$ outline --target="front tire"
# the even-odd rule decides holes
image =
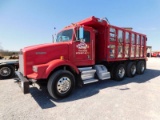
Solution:
[[[4,66],[0,66],[0,78],[2,79],[6,79],[10,78],[14,75],[14,71],[15,71],[14,67],[10,65],[2,65]]]
[[[66,70],[60,70],[56,72],[51,75],[48,82],[47,87],[49,94],[55,99],[59,99],[64,98],[70,95],[72,92],[75,86],[75,80],[74,75],[70,72]]]

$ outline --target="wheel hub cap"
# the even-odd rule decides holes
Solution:
[[[0,75],[3,76],[8,76],[11,72],[9,68],[8,67],[4,67],[0,69]]]
[[[125,71],[123,67],[121,68],[120,68],[118,73],[120,78],[124,78],[123,77],[125,73]]]
[[[67,92],[67,90],[68,92],[71,86],[71,80],[67,77],[63,77],[61,78],[60,78],[57,84],[57,89],[59,93],[63,94]]]
[[[131,68],[131,72],[133,76],[136,72],[136,66],[134,64]]]
[[[141,72],[145,71],[143,70],[145,69],[144,64],[141,64]]]

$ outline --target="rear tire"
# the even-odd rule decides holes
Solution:
[[[0,66],[0,78],[2,79],[6,79],[10,78],[14,75],[14,71],[15,71],[14,67],[10,65],[2,65],[4,66]]]
[[[143,74],[145,70],[145,62],[144,61],[140,61],[138,62],[136,68],[137,66],[137,74]]]
[[[112,73],[113,75],[114,80],[118,81],[122,81],[124,79],[126,71],[125,70],[125,65],[123,64],[119,64],[118,66],[114,68],[114,72]]]
[[[134,77],[136,74],[136,63],[134,62],[129,62],[126,69],[126,75],[129,77]]]
[[[51,75],[48,82],[47,87],[49,94],[55,99],[59,99],[64,98],[70,95],[72,92],[75,86],[75,79],[72,73],[66,70],[60,70],[56,72]]]
[[[114,74],[115,69],[115,65],[114,64],[111,68],[111,79],[114,79],[114,76],[115,72]]]

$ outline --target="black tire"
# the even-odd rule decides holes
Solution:
[[[59,99],[64,98],[70,95],[72,92],[75,86],[75,80],[74,75],[70,72],[66,70],[60,70],[56,72],[51,75],[48,82],[47,87],[48,91],[50,95],[51,96],[55,99]],[[62,91],[62,89],[66,89],[61,87],[69,87],[66,91]]]
[[[129,62],[126,69],[126,75],[129,77],[134,77],[136,74],[136,63],[134,62]]]
[[[126,71],[125,70],[125,65],[123,64],[119,64],[116,68],[116,65],[113,71],[115,73],[112,73],[113,75],[114,80],[118,81],[122,81],[124,79]]]
[[[137,67],[137,74],[143,74],[146,68],[145,66],[145,62],[143,61],[139,61],[137,64],[136,69]]]
[[[116,65],[112,65],[111,69],[110,73],[111,71],[110,75],[111,73],[111,79],[114,79],[114,74],[116,73],[114,73]]]
[[[0,78],[3,79],[7,79],[13,77],[15,70],[13,66],[11,65],[2,65],[4,66],[0,66]]]

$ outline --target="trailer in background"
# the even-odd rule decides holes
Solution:
[[[160,52],[152,52],[151,56],[154,57],[160,57]]]
[[[7,79],[13,77],[15,75],[15,71],[18,70],[19,64],[18,60],[0,60],[0,79]]]

